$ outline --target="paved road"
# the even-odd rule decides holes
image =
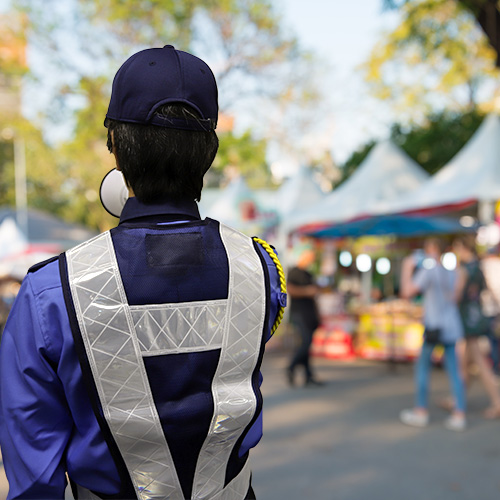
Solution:
[[[327,387],[290,389],[286,386],[283,374],[286,358],[269,356],[264,367],[265,420],[264,438],[252,455],[255,491],[259,500],[403,500],[497,500],[500,496],[500,421],[484,421],[480,412],[487,404],[487,399],[479,383],[473,384],[469,396],[469,429],[463,433],[448,431],[441,423],[447,414],[433,405],[431,425],[425,429],[408,428],[398,422],[399,410],[412,405],[412,366],[398,366],[395,372],[390,372],[386,365],[362,362],[346,364],[323,360],[316,362],[319,376],[328,382]],[[448,386],[446,374],[437,369],[432,376],[432,397],[434,401],[447,394]]]
[[[270,354],[264,362],[265,427],[264,438],[252,454],[253,481],[258,500],[497,500],[500,496],[500,421],[488,422],[481,418],[481,410],[488,402],[478,382],[471,388],[469,400],[469,429],[463,433],[448,431],[441,425],[446,413],[433,406],[432,422],[428,429],[412,429],[399,424],[397,418],[399,410],[412,405],[412,366],[398,366],[395,372],[390,372],[384,364],[360,362],[342,363],[324,360],[315,360],[319,377],[329,382],[324,388],[288,388],[283,375],[286,359],[283,355]],[[447,382],[445,373],[435,370],[432,380],[433,400],[447,394]],[[7,488],[6,481],[0,479],[0,500],[5,498]]]

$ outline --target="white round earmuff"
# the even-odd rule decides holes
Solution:
[[[116,217],[120,217],[123,208],[129,196],[129,191],[121,171],[119,171],[115,168],[108,172],[101,183],[100,190],[100,199],[103,206],[107,212]]]

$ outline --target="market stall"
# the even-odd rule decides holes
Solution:
[[[453,235],[478,229],[474,222],[463,225],[457,215],[437,216],[451,207],[461,208],[477,201],[490,201],[500,198],[500,118],[489,116],[470,141],[454,159],[431,179],[422,181],[412,189],[395,194],[394,179],[409,168],[400,167],[382,181],[373,177],[374,160],[381,157],[381,151],[374,150],[351,178],[343,186],[327,197],[315,207],[316,215],[313,219],[312,210],[303,214],[300,224],[296,224],[302,233],[317,239],[334,239],[338,241],[370,235],[376,236],[393,235],[404,239],[413,238],[406,252],[422,246],[422,241],[414,239],[432,235]],[[358,303],[342,312],[324,314],[322,327],[317,331],[313,351],[315,355],[342,358],[348,358],[354,355],[374,359],[411,360],[418,353],[422,339],[421,309],[406,301],[381,299],[381,290],[373,286],[374,278],[379,274],[378,263],[386,265],[397,280],[398,273],[393,270],[401,259],[388,254],[381,258],[375,258],[369,250],[362,252],[339,248],[339,261],[348,258],[347,267],[358,267],[353,273],[358,282]],[[364,198],[362,179],[372,184],[365,196],[370,208],[362,211],[364,200],[359,202],[354,198]],[[386,213],[388,207],[392,207],[395,211]],[[357,172],[366,175],[361,175],[355,180]],[[340,208],[332,215],[335,206]],[[345,202],[348,208],[339,206]]]
[[[355,311],[358,319],[358,324],[355,341],[357,354],[362,358],[369,359],[400,361],[412,360],[417,357],[422,344],[423,332],[422,317],[423,311],[421,306],[408,301],[395,299],[362,307]]]
[[[452,235],[472,230],[474,228],[464,228],[457,220],[434,217],[420,217],[399,215],[382,218],[376,218],[335,226],[311,233],[320,248],[321,242],[336,238],[338,260],[334,284],[320,295],[319,302],[322,324],[316,333],[313,345],[313,355],[337,359],[350,359],[355,356],[367,359],[398,361],[410,361],[416,357],[421,347],[423,330],[421,306],[408,301],[396,298],[399,281],[399,266],[403,257],[415,249],[422,247],[422,238],[430,234]]]
[[[317,297],[322,326],[315,332],[312,350],[314,356],[346,360],[356,357],[367,359],[399,361],[409,361],[415,358],[421,346],[423,329],[422,322],[422,306],[418,304],[391,296],[383,299],[377,294],[373,303],[364,303],[360,299],[361,280],[350,278],[348,282],[339,283],[338,287],[325,290]]]

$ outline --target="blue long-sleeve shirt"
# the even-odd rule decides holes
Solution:
[[[53,261],[28,274],[25,278],[6,325],[0,348],[0,442],[10,488],[8,498],[63,498],[66,481],[65,472],[80,485],[105,494],[116,494],[120,489],[120,479],[114,462],[97,422],[85,387],[64,301],[58,262]],[[205,224],[200,219],[196,204],[191,202],[144,205],[132,198],[127,201],[118,226],[111,233],[128,301],[131,305],[174,302],[211,299],[227,287],[221,262],[223,249],[214,241],[210,250],[214,264],[207,275],[193,276],[185,269],[182,275],[157,277],[145,263],[144,230],[154,231],[154,226],[190,221],[190,225]],[[276,268],[266,251],[259,246],[259,250],[267,265],[269,275],[271,299],[269,306],[268,339],[281,301],[279,278]],[[241,457],[260,440],[262,433],[262,414],[242,441],[239,453]],[[204,276],[211,281],[203,286],[201,281]],[[148,248],[154,252],[154,238]]]

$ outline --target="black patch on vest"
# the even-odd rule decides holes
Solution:
[[[195,265],[203,265],[203,242],[201,232],[192,232],[190,233],[174,233],[164,235],[158,234],[146,234],[145,241],[148,265],[152,268],[170,268],[177,269]]]

